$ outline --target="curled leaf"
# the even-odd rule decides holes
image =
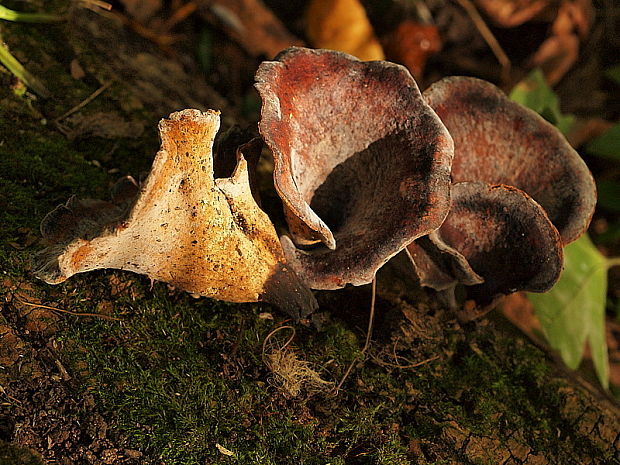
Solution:
[[[416,79],[421,78],[428,58],[441,50],[442,43],[437,26],[430,24],[426,24],[409,19],[402,22],[384,38],[384,44],[385,52],[389,60],[401,63],[407,67]]]
[[[437,82],[424,92],[424,96],[446,126],[454,140],[455,151],[452,175],[454,182],[469,181],[480,181],[517,187],[533,197],[545,210],[566,244],[578,238],[586,229],[594,211],[596,196],[594,180],[585,163],[557,129],[534,112],[511,101],[497,88],[490,83],[473,78],[461,77],[450,77]]]
[[[294,316],[302,316],[312,311],[316,305],[313,296],[287,265],[278,239],[269,218],[258,206],[251,193],[247,163],[241,153],[231,176],[214,180],[212,149],[213,140],[219,127],[219,113],[214,111],[183,110],[160,122],[159,129],[162,144],[145,184],[136,196],[137,189],[128,178],[114,189],[113,202],[70,200],[66,205],[58,207],[44,219],[41,226],[42,234],[52,245],[37,256],[39,278],[49,283],[60,283],[74,274],[104,268],[112,268],[136,272],[196,294],[233,302],[252,302],[262,300],[275,303]]]
[[[375,35],[371,24],[362,5],[359,0],[310,0],[306,13],[306,31],[311,43],[315,47],[336,50],[351,54],[362,60],[381,60],[385,58],[382,47]]]
[[[302,42],[288,31],[286,27],[266,5],[262,0],[213,0],[206,2],[201,2],[201,10],[210,19],[216,19],[217,24],[233,39],[241,45],[247,53],[253,56],[265,55],[270,58],[274,57],[277,53],[286,48],[295,45],[300,45]]]
[[[337,289],[349,283],[359,285],[370,282],[379,267],[413,240],[439,227],[449,208],[450,169],[453,149],[451,137],[435,114],[425,103],[414,80],[404,67],[386,62],[362,62],[340,52],[294,48],[286,51],[274,62],[265,62],[258,68],[256,85],[263,100],[259,129],[274,155],[274,179],[276,188],[284,203],[288,225],[293,238],[298,245],[310,245],[320,241],[325,245],[309,250],[298,249],[289,239],[282,240],[286,255],[297,270],[313,289]]]

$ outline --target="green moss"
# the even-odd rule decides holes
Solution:
[[[131,438],[133,443],[157,456],[175,463],[192,464],[222,458],[215,445],[220,444],[236,453],[239,463],[279,463],[278,459],[291,455],[302,459],[318,445],[311,439],[312,429],[300,423],[291,409],[277,409],[272,403],[267,376],[260,362],[262,339],[269,329],[268,324],[253,317],[251,306],[232,306],[205,300],[195,301],[185,296],[172,300],[159,285],[159,290],[153,298],[142,299],[138,305],[122,302],[118,310],[129,312],[123,324],[98,322],[87,325],[75,325],[65,338],[74,350],[73,362],[86,361],[93,389],[111,410],[122,412],[117,418],[120,426]],[[264,462],[252,462],[261,456]]]
[[[262,342],[273,329],[285,323],[274,309],[253,305],[230,305],[206,299],[196,300],[156,283],[151,291],[148,279],[126,273],[98,272],[76,277],[58,287],[39,285],[36,289],[46,300],[62,300],[62,306],[75,311],[98,311],[98,306],[108,301],[121,322],[65,316],[65,326],[58,334],[64,344],[63,353],[78,388],[94,394],[100,408],[130,446],[172,464],[236,463],[243,464],[409,464],[484,463],[483,459],[469,456],[444,435],[448,424],[456,424],[470,435],[489,436],[505,442],[517,434],[531,450],[543,451],[560,463],[579,463],[581,458],[606,457],[600,446],[564,417],[563,383],[554,379],[543,354],[530,345],[490,326],[448,330],[438,336],[438,360],[414,369],[400,370],[378,365],[370,359],[358,363],[337,397],[327,391],[291,400],[277,390],[262,359]],[[121,83],[110,86],[105,97],[89,103],[88,112],[112,111],[144,122],[147,129],[139,139],[108,140],[90,137],[70,142],[30,104],[4,87],[0,88],[0,242],[0,269],[13,276],[27,276],[27,260],[33,249],[18,250],[6,244],[23,239],[22,227],[36,232],[42,216],[73,194],[83,197],[106,198],[108,188],[118,175],[139,173],[147,169],[158,145],[154,120],[147,110],[123,107],[124,90]],[[365,334],[350,322],[328,317],[321,331],[296,324],[295,347],[301,357],[314,365],[323,378],[337,383],[354,360],[360,356]],[[58,116],[91,94],[101,83],[94,81],[71,81],[67,71],[73,52],[46,67],[47,55],[61,56],[67,48],[49,45],[57,29],[16,30],[10,42],[42,46],[24,50],[22,56],[59,76],[51,85],[64,96],[45,105],[45,115]],[[258,311],[272,311],[277,321],[257,318]],[[217,443],[236,454],[229,458],[217,450]],[[107,174],[108,168],[118,168],[119,174]],[[106,169],[97,167],[90,160],[99,160]],[[415,359],[415,350],[401,355]]]
[[[565,399],[562,393],[564,382],[551,376],[549,365],[543,353],[520,338],[516,340],[487,329],[477,329],[467,334],[467,338],[457,345],[455,353],[442,376],[436,379],[437,384],[433,389],[425,390],[425,405],[433,405],[432,416],[437,420],[455,419],[461,427],[483,437],[498,437],[505,442],[515,434],[522,436],[532,449],[558,458],[558,463],[570,463],[575,456],[592,457],[605,456],[600,445],[568,423],[563,414]],[[430,427],[429,434],[418,437],[431,439],[436,432]],[[565,439],[558,442],[557,434],[560,430]],[[426,384],[419,387],[429,388]]]
[[[441,364],[423,366],[415,370],[387,370],[370,362],[355,370],[337,398],[328,393],[288,400],[270,384],[270,375],[262,362],[262,342],[269,332],[282,323],[257,318],[257,305],[230,305],[168,292],[164,285],[156,285],[152,294],[143,280],[131,277],[133,292],[147,295],[134,301],[128,291],[115,301],[115,314],[123,318],[123,322],[71,320],[63,340],[71,355],[72,368],[88,380],[85,389],[94,392],[128,438],[129,444],[171,464],[226,463],[338,463],[369,464],[444,463],[442,457],[458,457],[462,464],[487,463],[487,459],[469,457],[448,441],[439,439],[449,421],[479,437],[497,437],[503,442],[518,434],[534,450],[550,452],[561,459],[602,455],[602,451],[587,437],[572,428],[562,416],[563,400],[560,381],[552,381],[544,355],[523,341],[501,336],[490,328],[469,330],[445,350],[455,354]],[[342,321],[329,321],[321,332],[297,326],[296,345],[306,359],[331,369],[322,375],[338,380],[354,356],[360,340]],[[409,447],[412,442],[442,444],[437,459],[419,463]],[[217,450],[217,443],[237,454],[227,458]],[[557,443],[557,431],[567,436],[565,440]]]
[[[7,274],[14,276],[22,275],[28,269],[32,248],[21,250],[23,240],[27,238],[36,238],[39,234],[39,225],[43,217],[57,205],[66,201],[72,193],[82,197],[107,197],[107,190],[110,183],[108,175],[85,160],[84,156],[73,148],[66,138],[49,127],[32,120],[25,103],[15,96],[5,97],[0,106],[0,187],[0,209],[2,216],[0,223],[0,268]]]
[[[228,305],[204,299],[196,301],[186,296],[167,293],[164,285],[156,285],[154,294],[134,302],[128,297],[116,300],[116,314],[123,317],[123,323],[81,320],[70,325],[63,340],[71,352],[72,366],[89,380],[88,389],[96,393],[110,412],[123,412],[115,416],[120,429],[128,435],[132,447],[138,447],[171,463],[190,464],[223,458],[214,445],[219,444],[236,453],[237,463],[323,463],[336,458],[359,457],[359,463],[371,463],[380,458],[382,463],[398,463],[404,449],[397,434],[384,428],[398,421],[400,413],[388,399],[373,401],[366,407],[347,394],[334,399],[329,395],[302,400],[286,400],[270,383],[270,375],[261,361],[263,340],[278,323],[256,318],[256,305]],[[348,365],[352,351],[343,349],[344,357],[339,359],[334,346],[316,344],[308,349],[309,359],[324,361],[326,356],[332,357],[339,377]],[[342,349],[357,339],[338,322],[331,322],[317,338],[331,341]],[[369,370],[376,378],[368,389],[383,389],[384,374]],[[298,328],[299,341],[314,331]]]

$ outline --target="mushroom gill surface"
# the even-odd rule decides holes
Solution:
[[[412,262],[421,285],[426,287],[430,287],[438,291],[453,289],[458,283],[470,286],[482,283],[484,279],[473,270],[465,257],[456,250],[437,238],[437,235],[433,232],[414,241],[406,247],[407,254]]]
[[[414,80],[404,67],[383,61],[363,62],[341,52],[292,48],[279,55],[277,61],[261,63],[256,76],[257,87],[263,102],[259,129],[274,156],[274,183],[283,203],[290,232],[296,245],[288,237],[282,240],[285,254],[299,274],[315,289],[336,289],[348,284],[359,285],[371,282],[378,268],[413,240],[434,230],[443,222],[449,207],[450,170],[453,151],[452,139],[438,117],[424,101]],[[301,248],[314,244],[314,248]]]
[[[40,230],[51,245],[35,257],[38,267],[37,276],[49,283],[60,283],[74,274],[104,268],[127,270],[146,275],[152,279],[169,283],[188,292],[233,302],[252,302],[261,300],[274,303],[295,317],[305,316],[317,307],[312,294],[287,264],[274,228],[266,214],[258,206],[251,193],[247,163],[240,151],[232,175],[218,179],[214,179],[212,146],[215,135],[219,128],[219,111],[182,110],[159,122],[161,148],[156,156],[150,174],[141,190],[127,177],[114,189],[113,202],[70,199],[68,203],[57,208],[44,218]]]
[[[492,84],[475,78],[454,76],[445,78],[430,86],[424,93],[424,97],[445,124],[454,140],[455,149],[452,173],[453,182],[478,181],[517,187],[531,196],[542,206],[560,233],[564,244],[568,244],[579,237],[586,229],[592,217],[596,201],[596,190],[593,178],[585,163],[556,128],[533,111],[509,100],[503,92]]]
[[[563,256],[561,237],[542,207],[525,193],[514,187],[476,182],[464,182],[452,185],[452,206],[446,220],[438,230],[430,234],[428,238],[435,248],[415,243],[408,246],[408,251],[425,285],[441,290],[448,289],[457,282],[469,285],[468,295],[482,305],[489,304],[498,297],[517,291],[545,292],[555,284],[562,270]],[[468,282],[461,277],[471,277],[471,271],[482,278],[482,282]],[[419,249],[432,251],[430,255],[419,254]],[[420,258],[420,265],[415,259]]]

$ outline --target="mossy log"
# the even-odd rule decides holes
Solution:
[[[72,195],[103,199],[116,178],[128,173],[138,178],[150,165],[157,148],[156,122],[180,108],[221,109],[225,126],[244,119],[240,104],[220,95],[195,71],[179,64],[108,15],[77,8],[64,23],[40,25],[0,24],[0,32],[12,53],[48,87],[51,97],[45,100],[21,91],[10,74],[0,73],[0,296],[0,457],[26,453],[37,464],[39,453],[48,463],[99,464],[295,463],[320,464],[607,464],[620,463],[620,418],[616,403],[557,365],[552,358],[514,331],[497,315],[463,325],[411,279],[412,270],[398,260],[379,275],[377,318],[369,352],[362,354],[371,293],[368,287],[319,293],[320,311],[307,325],[290,323],[271,306],[255,304],[233,305],[193,297],[133,274],[108,271],[80,275],[54,288],[33,278],[29,259],[41,246],[37,225],[46,213]],[[324,383],[311,376],[294,391],[285,389],[290,370],[273,366],[274,354],[287,353],[293,371],[318,374]],[[338,391],[334,389],[353,362],[353,369]]]

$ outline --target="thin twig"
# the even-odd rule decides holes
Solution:
[[[282,330],[286,329],[290,329],[292,332],[289,338],[286,342],[280,349],[283,350],[291,343],[295,336],[296,332],[295,327],[288,325],[283,325],[271,331],[265,338],[263,342],[262,349],[262,358],[264,359],[267,344],[276,333]]]
[[[126,26],[142,37],[151,41],[157,45],[161,50],[168,54],[173,54],[173,52],[170,48],[170,45],[179,40],[179,35],[153,30],[143,25],[137,21],[117,11],[112,11],[110,15],[120,21]]]
[[[356,363],[366,352],[370,346],[371,339],[375,312],[376,294],[376,276],[372,280],[371,295],[371,302],[368,325],[367,330],[365,343],[360,353],[357,354],[351,362],[337,386],[335,387],[334,392],[337,395],[340,389],[350,374],[353,368]]]
[[[97,313],[79,312],[75,312],[63,309],[40,304],[37,304],[25,301],[21,299],[17,299],[19,303],[36,308],[40,308],[62,313],[68,314],[74,316],[97,317],[104,319],[116,321],[123,321],[122,319],[114,317],[107,315]]]
[[[352,370],[354,365],[357,361],[359,359],[359,355],[356,355],[356,356],[348,367],[340,381],[334,390],[334,394],[337,395],[340,389]]]
[[[60,116],[53,121],[57,123],[86,106],[96,98],[108,88],[110,87],[113,81],[109,81],[103,85],[89,96],[81,102]]]
[[[98,0],[81,0],[80,4],[84,7],[96,12],[100,9],[106,11],[112,11],[112,5],[106,1]]]
[[[17,403],[19,404],[23,403],[20,400],[12,396],[7,392],[6,391],[2,385],[0,385],[0,393],[5,395],[8,399]]]
[[[505,84],[509,81],[510,77],[511,62],[507,55],[482,17],[473,3],[469,0],[455,0],[467,13],[482,37],[491,49],[498,61],[502,67],[502,80]]]
[[[371,302],[369,318],[366,337],[365,343],[361,353],[364,354],[369,347],[372,335],[373,326],[374,320],[375,309],[376,297],[376,277],[372,280],[371,295]]]
[[[616,266],[620,266],[620,257],[612,257],[606,259],[606,263],[608,268],[611,268]]]
[[[192,14],[198,9],[197,2],[191,1],[186,4],[180,7],[165,21],[160,30],[167,33],[176,25],[184,20]]]
[[[433,361],[439,358],[439,355],[434,356],[416,363],[411,363],[407,365],[403,365],[396,363],[397,364],[386,362],[371,354],[370,353],[371,358],[379,365],[388,367],[392,368],[403,369],[409,369],[418,367]]]
[[[377,356],[370,353],[370,356],[378,365],[392,368],[405,369],[415,368],[435,360],[439,358],[439,355],[434,356],[419,362],[413,362],[405,357],[401,356],[396,353],[396,349],[398,342],[400,338],[397,338],[393,345],[392,354],[394,359],[396,363],[387,362],[381,359]],[[399,358],[407,362],[407,365],[403,365],[399,363]]]

